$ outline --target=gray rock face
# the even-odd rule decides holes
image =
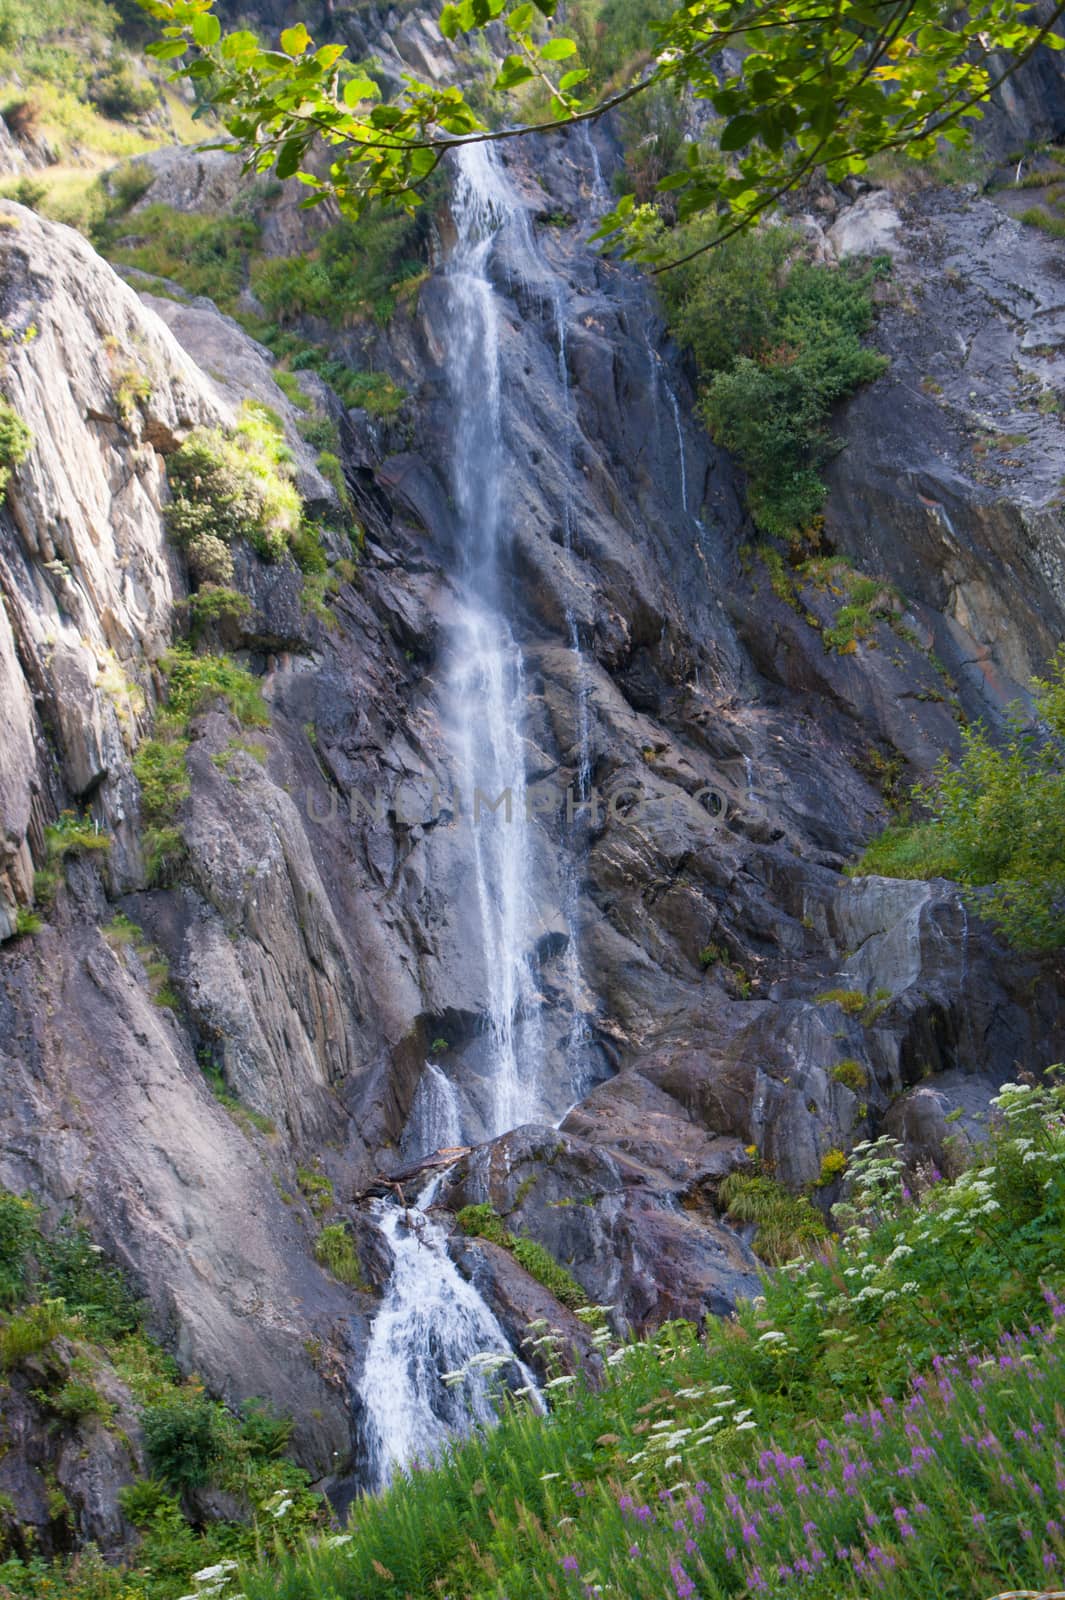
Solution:
[[[993,718],[1062,630],[1057,419],[1023,406],[1024,381],[1060,388],[1054,249],[979,201],[915,199],[900,215],[881,195],[835,220],[837,247],[894,240],[900,259],[880,327],[894,367],[840,418],[849,443],[833,467],[832,542],[904,590],[906,635],[885,624],[843,657],[740,556],[749,537],[734,469],[693,421],[693,390],[644,281],[588,251],[589,151],[579,137],[544,144],[508,168],[531,217],[577,218],[497,247],[514,629],[526,658],[528,774],[563,798],[582,757],[578,694],[597,805],[554,806],[534,828],[540,900],[532,938],[548,1048],[543,1097],[562,1125],[522,1127],[462,1158],[443,1193],[449,1206],[487,1202],[544,1246],[623,1327],[725,1311],[757,1285],[757,1263],[715,1209],[717,1186],[752,1144],[785,1183],[809,1184],[826,1156],[895,1119],[916,1150],[938,1149],[941,1074],[964,1107],[1021,1063],[1034,1070],[1063,1054],[1065,1019],[1053,974],[1002,950],[949,886],[843,879],[838,869],[886,818],[876,762],[916,777],[957,742],[957,721],[931,653],[953,674],[962,711]],[[429,810],[453,785],[444,736],[444,647],[457,605],[445,290],[438,270],[374,345],[374,356],[410,393],[399,422],[341,415],[345,473],[368,537],[359,580],[334,596],[334,629],[304,615],[295,568],[236,551],[237,580],[254,611],[229,644],[259,673],[271,726],[242,731],[219,703],[192,722],[181,884],[147,888],[130,752],[147,730],[186,575],[162,528],[166,455],[192,425],[226,421],[248,395],[270,404],[285,421],[312,507],[330,497],[258,346],[210,306],[139,298],[75,236],[12,207],[18,226],[0,231],[4,322],[37,338],[11,344],[2,386],[36,437],[2,512],[0,663],[3,932],[31,899],[46,821],[77,801],[114,837],[107,859],[72,863],[45,932],[0,950],[0,1183],[36,1193],[57,1213],[77,1195],[96,1236],[150,1298],[154,1328],[226,1400],[262,1394],[296,1417],[299,1457],[345,1495],[363,1444],[352,1389],[389,1258],[365,1213],[354,1219],[368,1295],[335,1283],[312,1260],[316,1223],[298,1196],[297,1170],[318,1162],[342,1207],[380,1171],[396,1170],[426,1060],[475,1085],[484,1075],[486,992],[466,834]],[[456,1239],[454,1256],[513,1335],[540,1314],[581,1335],[505,1251]],[[158,159],[158,199],[215,206],[232,191],[225,163]],[[179,1007],[154,1006],[143,961],[100,935],[119,906],[168,959]],[[986,410],[997,427],[1031,431],[1017,467],[972,457],[964,430]],[[581,1034],[586,1091],[574,1107],[559,1043]],[[237,1120],[211,1095],[198,1055],[260,1121]],[[415,17],[389,24],[396,51],[436,48]],[[151,396],[123,408],[121,377],[130,363],[150,379]],[[559,325],[565,325],[566,409],[559,402]],[[809,611],[828,620],[830,600],[810,594]],[[863,994],[856,1014],[829,993]]]
[[[1065,552],[1060,491],[1065,455],[1059,418],[1052,405],[1060,380],[1063,342],[1061,257],[1057,243],[1010,217],[989,200],[940,192],[915,196],[896,211],[905,245],[878,321],[877,342],[891,357],[890,371],[848,406],[846,447],[831,468],[827,526],[833,540],[860,564],[884,572],[927,609],[959,681],[976,684],[993,706],[1018,693],[1053,651],[1065,625]]]

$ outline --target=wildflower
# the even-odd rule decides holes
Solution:
[[[548,1390],[555,1389],[574,1384],[576,1380],[575,1376],[571,1375],[563,1375],[553,1378],[544,1384],[544,1388]]]
[[[981,1512],[977,1512],[973,1514],[972,1521],[973,1527],[986,1525],[987,1518],[985,1514]]]
[[[679,1560],[670,1563],[670,1571],[674,1581],[678,1600],[688,1600],[695,1592],[694,1584]]]
[[[631,1558],[638,1558],[640,1555],[640,1550],[638,1544],[634,1544],[629,1547],[628,1553]]]
[[[549,1472],[541,1475],[540,1481],[545,1482],[559,1478],[562,1475],[558,1472]]]
[[[579,1563],[576,1557],[571,1555],[567,1555],[562,1558],[562,1569],[567,1572],[571,1572],[576,1574],[579,1570]]]
[[[228,1572],[236,1570],[238,1564],[237,1560],[227,1559],[192,1574],[193,1581],[197,1583],[212,1582],[224,1577]]]

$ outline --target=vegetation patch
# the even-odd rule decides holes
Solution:
[[[588,1296],[569,1272],[555,1260],[543,1246],[530,1238],[517,1236],[509,1230],[489,1203],[464,1207],[457,1215],[458,1225],[466,1235],[483,1237],[508,1250],[528,1273],[539,1282],[562,1304],[574,1310],[587,1305]]]
[[[889,829],[869,846],[852,872],[902,878],[947,877],[968,887],[971,907],[999,927],[1009,941],[1034,952],[1050,952],[1065,943],[1065,649],[1055,656],[1049,677],[1033,684],[1040,731],[1034,734],[1016,709],[1012,726],[1002,744],[994,744],[982,725],[962,729],[963,754],[958,765],[943,757],[929,785],[915,787],[912,799],[927,817]]]
[[[292,458],[276,417],[265,408],[249,402],[244,405],[237,428],[230,435],[219,429],[197,428],[168,460],[168,478],[173,498],[167,510],[167,528],[186,553],[195,578],[223,586],[229,584],[234,572],[228,547],[237,539],[246,539],[265,559],[276,560],[285,554],[300,531],[303,505],[293,480]]]
[[[420,220],[399,212],[343,221],[324,231],[314,252],[290,257],[258,259],[252,268],[251,287],[271,319],[281,327],[304,316],[319,317],[332,327],[344,327],[368,316],[382,325],[391,320],[400,297],[413,291],[425,276],[423,226]]]
[[[748,501],[754,521],[764,533],[795,541],[818,517],[826,492],[821,469],[839,446],[827,427],[831,406],[886,370],[886,358],[862,343],[873,321],[872,284],[889,269],[886,260],[829,267],[804,259],[797,235],[782,227],[740,235],[660,278],[673,334],[692,349],[702,383],[701,411],[717,441],[738,455],[748,475]],[[669,252],[679,258],[706,240],[717,223],[696,222],[671,230]]]
[[[806,1197],[793,1195],[774,1179],[765,1173],[734,1172],[724,1180],[718,1191],[718,1204],[729,1219],[738,1223],[755,1224],[756,1228],[752,1246],[756,1254],[769,1265],[778,1265],[817,1248],[829,1235],[823,1218]]]
[[[33,444],[32,432],[6,400],[0,399],[0,496],[6,491],[12,472],[28,456]]]
[[[369,1292],[369,1286],[365,1280],[356,1244],[347,1222],[340,1222],[323,1226],[314,1244],[315,1259],[338,1280],[362,1292]]]
[[[246,280],[249,255],[259,241],[259,226],[245,216],[180,212],[162,204],[150,204],[133,214],[120,213],[96,229],[96,243],[112,262],[176,282],[192,296],[206,296],[226,313],[233,313]]]

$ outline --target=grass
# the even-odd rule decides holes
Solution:
[[[458,1226],[466,1234],[473,1237],[483,1237],[509,1251],[528,1274],[544,1286],[562,1304],[572,1309],[583,1306],[587,1299],[585,1292],[569,1272],[537,1241],[513,1234],[490,1205],[486,1203],[464,1207],[457,1215]]]
[[[340,1281],[362,1292],[369,1292],[369,1287],[365,1280],[357,1248],[347,1222],[338,1222],[322,1227],[314,1244],[315,1259]]]
[[[133,215],[119,214],[98,231],[98,245],[112,262],[178,283],[189,295],[210,297],[223,312],[232,313],[247,279],[249,258],[259,239],[259,226],[248,217],[179,212],[163,204],[149,204]]]
[[[927,1180],[908,1190],[891,1144],[861,1147],[852,1156],[845,1201],[833,1214],[839,1237],[765,1282],[762,1299],[698,1333],[690,1324],[667,1324],[657,1335],[607,1350],[604,1382],[597,1391],[561,1377],[548,1390],[552,1415],[540,1419],[520,1399],[506,1404],[499,1428],[456,1445],[443,1465],[400,1478],[383,1496],[356,1504],[346,1533],[242,1570],[232,1592],[255,1600],[427,1600],[450,1594],[468,1600],[541,1600],[594,1593],[634,1600],[800,1595],[917,1600],[929,1593],[960,1600],[1026,1585],[1040,1590],[1062,1563],[1060,1417],[1065,1394],[1061,1249],[1065,1226],[1063,1096],[1055,1089],[1014,1086],[1000,1096],[993,1139],[974,1167],[952,1183]]]

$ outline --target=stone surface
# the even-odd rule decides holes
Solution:
[[[1065,1029],[1055,973],[1003,950],[950,886],[845,879],[839,870],[887,817],[880,775],[917,778],[957,743],[961,716],[996,718],[1063,631],[1059,421],[1024,399],[1063,385],[1056,248],[972,196],[867,197],[835,209],[824,249],[893,248],[898,259],[877,327],[893,368],[845,409],[826,525],[832,544],[901,588],[900,611],[845,656],[824,647],[836,601],[811,588],[789,606],[741,551],[750,540],[736,472],[694,421],[694,392],[645,281],[587,249],[594,198],[586,137],[574,135],[507,158],[531,222],[497,246],[516,630],[526,659],[529,773],[565,793],[582,757],[574,699],[584,693],[592,779],[603,804],[543,816],[534,833],[541,889],[533,936],[549,1055],[542,1098],[562,1127],[523,1127],[462,1157],[442,1194],[449,1207],[486,1202],[545,1247],[624,1328],[727,1310],[757,1285],[757,1263],[716,1212],[717,1185],[752,1145],[782,1181],[809,1184],[826,1154],[892,1125],[927,1159],[1008,1073],[1061,1058]],[[260,347],[211,307],[137,296],[76,236],[12,207],[18,225],[0,231],[4,322],[37,338],[10,341],[4,391],[34,429],[35,449],[14,476],[0,528],[2,933],[31,898],[47,821],[79,801],[114,838],[106,860],[73,860],[44,933],[0,950],[0,1183],[37,1194],[54,1217],[77,1196],[94,1235],[150,1299],[152,1328],[227,1401],[261,1393],[296,1417],[299,1458],[343,1501],[356,1484],[362,1443],[355,1389],[367,1326],[390,1265],[371,1218],[350,1197],[403,1162],[404,1128],[434,1040],[446,1039],[443,1070],[483,1084],[485,995],[467,835],[425,814],[434,789],[451,789],[441,700],[458,539],[449,481],[452,400],[443,355],[448,303],[438,270],[386,331],[305,329],[346,360],[371,356],[409,391],[400,419],[347,415],[316,379],[306,381],[341,426],[345,474],[368,538],[357,583],[340,586],[332,629],[303,614],[295,568],[236,551],[237,580],[254,613],[229,644],[260,676],[271,726],[243,731],[219,704],[194,720],[182,827],[189,858],[179,887],[146,886],[130,752],[151,724],[158,658],[174,636],[187,576],[164,534],[165,456],[192,425],[227,421],[250,395],[283,417],[311,505],[333,503]],[[580,1348],[577,1328],[505,1251],[456,1239],[454,1254],[511,1332],[545,1314]],[[315,1165],[335,1183],[334,1220],[351,1216],[370,1295],[336,1284],[312,1260],[316,1223],[300,1196],[298,1170]],[[157,160],[152,200],[214,208],[235,192],[231,166],[187,155]],[[120,908],[169,963],[177,1009],[153,1005],[145,958],[100,936]],[[389,62],[416,62],[437,43],[416,13],[372,18]],[[103,1487],[86,1525],[117,1539],[112,1490],[123,1467],[92,1446]],[[1015,464],[970,446],[984,424],[1027,436]],[[150,377],[151,395],[123,416],[117,391],[127,362]],[[560,1045],[580,1025],[585,1092],[573,1099]],[[259,1122],[213,1098],[198,1055]],[[558,393],[560,321],[565,322],[568,408]],[[274,242],[311,241],[288,210]],[[845,1059],[866,1077],[859,1093],[834,1075]],[[823,996],[861,990],[861,1016]],[[579,979],[568,946],[570,918],[579,935]],[[607,175],[615,152],[595,133]]]

